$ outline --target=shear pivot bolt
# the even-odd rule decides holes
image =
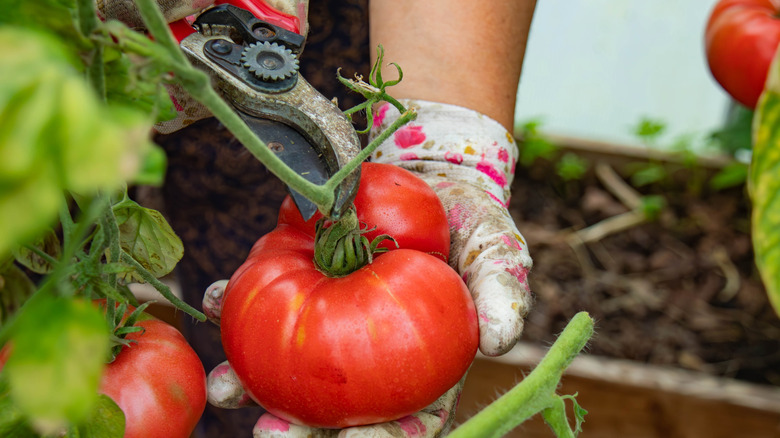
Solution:
[[[233,45],[229,42],[223,39],[216,39],[211,42],[211,49],[218,54],[225,55],[229,53],[233,50]]]

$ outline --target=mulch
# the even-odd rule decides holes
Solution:
[[[652,364],[673,366],[756,383],[780,385],[780,319],[771,308],[754,263],[750,232],[750,204],[744,186],[723,190],[711,190],[690,171],[682,172],[682,177],[641,188],[641,195],[662,195],[667,203],[658,220],[639,224],[586,244],[577,243],[571,236],[578,231],[630,210],[592,171],[580,179],[566,181],[557,176],[552,163],[538,160],[536,164],[517,171],[510,211],[528,242],[535,265],[529,278],[536,302],[528,318],[522,340],[543,345],[551,344],[570,318],[579,311],[586,310],[597,320],[596,334],[587,348],[591,354]]]

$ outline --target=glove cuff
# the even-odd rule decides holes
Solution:
[[[518,155],[518,149],[512,135],[498,122],[478,112],[459,106],[419,100],[401,100],[402,104],[418,111],[416,120],[399,129],[372,154],[372,161],[390,163],[418,172],[442,176],[449,181],[462,181],[477,185],[485,190],[496,201],[506,207],[510,196],[510,190]],[[391,104],[384,104],[376,110],[370,136],[377,136],[401,115]]]

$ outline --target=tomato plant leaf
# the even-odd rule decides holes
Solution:
[[[35,285],[23,271],[14,264],[9,264],[0,274],[0,327],[4,324],[12,314],[14,314],[22,305],[36,290]]]
[[[3,375],[0,379],[0,436],[6,437],[23,438],[37,438],[38,436],[31,427],[29,423],[25,418],[21,410],[14,404],[10,394],[10,385]]]
[[[561,396],[562,399],[567,400],[571,400],[573,407],[574,414],[575,418],[575,426],[574,431],[575,436],[582,432],[582,425],[585,421],[585,417],[588,413],[587,409],[582,408],[581,405],[577,402],[576,398],[578,394],[576,393],[572,395],[567,395]]]
[[[13,252],[17,262],[34,272],[40,274],[45,274],[52,271],[53,265],[46,259],[32,250],[25,247],[17,247]],[[53,229],[49,228],[41,235],[33,241],[30,245],[36,248],[41,252],[48,255],[55,260],[59,259],[61,252],[61,246],[60,241]]]
[[[143,158],[139,173],[133,179],[132,183],[141,185],[162,186],[164,181],[167,164],[167,157],[164,150],[154,143]]]
[[[183,244],[160,212],[141,206],[129,198],[125,198],[113,207],[120,233],[120,244],[121,248],[153,275],[159,278],[171,272],[183,255]]]
[[[754,123],[754,142],[752,162],[748,177],[748,185],[752,203],[752,237],[755,253],[755,261],[765,285],[770,300],[776,312],[780,316],[780,231],[780,177],[780,103],[780,62],[777,56],[770,70],[765,91],[759,101]]]
[[[56,298],[45,295],[39,295],[29,301],[19,313],[10,340],[14,348],[3,371],[9,379],[12,399],[38,431],[45,434],[59,430],[68,424],[77,424],[86,418],[93,410],[98,397],[97,388],[108,351],[109,332],[104,319],[100,311],[90,303],[70,298]]]
[[[95,408],[87,420],[76,428],[74,428],[77,433],[69,433],[65,437],[84,438],[123,438],[125,430],[125,418],[124,414],[117,404],[108,396],[100,394]]]

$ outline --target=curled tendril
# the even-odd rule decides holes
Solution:
[[[377,60],[373,65],[367,82],[363,81],[363,76],[356,74],[354,79],[344,78],[340,73],[340,68],[337,72],[338,80],[348,88],[362,95],[367,100],[343,112],[351,121],[351,115],[359,111],[365,110],[366,113],[367,125],[365,129],[356,131],[362,134],[368,133],[373,124],[373,109],[374,105],[380,102],[388,102],[397,108],[401,114],[407,110],[402,104],[392,97],[386,92],[386,88],[396,85],[403,79],[403,74],[402,70],[398,64],[394,63],[389,64],[396,68],[398,75],[397,79],[384,82],[382,75],[382,65],[384,57],[384,50],[380,44],[377,49]]]

